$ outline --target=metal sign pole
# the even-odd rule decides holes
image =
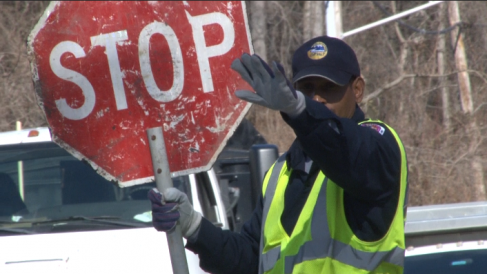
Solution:
[[[159,191],[163,193],[165,189],[173,187],[172,179],[171,179],[165,144],[163,134],[162,127],[153,128],[147,129],[147,134],[149,141],[150,150],[152,161],[156,185]],[[169,249],[173,271],[176,274],[189,274],[189,271],[186,258],[180,225],[178,223],[174,230],[166,233]]]

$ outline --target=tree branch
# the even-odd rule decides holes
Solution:
[[[384,91],[398,84],[405,79],[408,78],[416,77],[418,75],[412,74],[403,74],[395,80],[376,90],[369,94],[363,98],[363,101],[366,102],[378,96]]]

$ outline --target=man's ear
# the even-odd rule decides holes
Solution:
[[[359,76],[354,80],[352,84],[353,92],[355,97],[356,103],[361,103],[363,98],[365,87],[365,82],[363,78],[364,77]]]

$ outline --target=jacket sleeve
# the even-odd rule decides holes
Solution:
[[[261,195],[252,215],[251,219],[244,224],[240,233],[224,230],[215,226],[207,219],[203,218],[197,237],[194,241],[187,240],[186,248],[199,255],[200,263],[200,267],[204,270],[211,273],[245,274],[258,272],[260,235],[261,233],[261,221],[263,205]]]
[[[398,144],[394,136],[384,124],[378,124],[374,127],[358,125],[357,121],[350,119],[338,117],[324,105],[306,97],[306,110],[291,120],[286,114],[282,114],[283,118],[293,129],[303,149],[308,156],[319,165],[320,169],[334,182],[344,189],[344,191],[356,199],[367,202],[387,201],[396,192],[400,184],[399,179],[401,158]],[[357,106],[356,113],[361,111]]]

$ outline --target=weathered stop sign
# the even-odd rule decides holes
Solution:
[[[219,1],[211,2],[131,2],[66,2],[52,2],[29,36],[28,43],[36,92],[49,124],[54,141],[77,157],[88,162],[107,179],[118,182],[121,187],[147,182],[153,178],[153,173],[146,129],[162,126],[170,168],[173,176],[208,170],[251,105],[234,96],[234,91],[247,85],[230,67],[232,60],[245,52],[252,53],[244,2]]]

